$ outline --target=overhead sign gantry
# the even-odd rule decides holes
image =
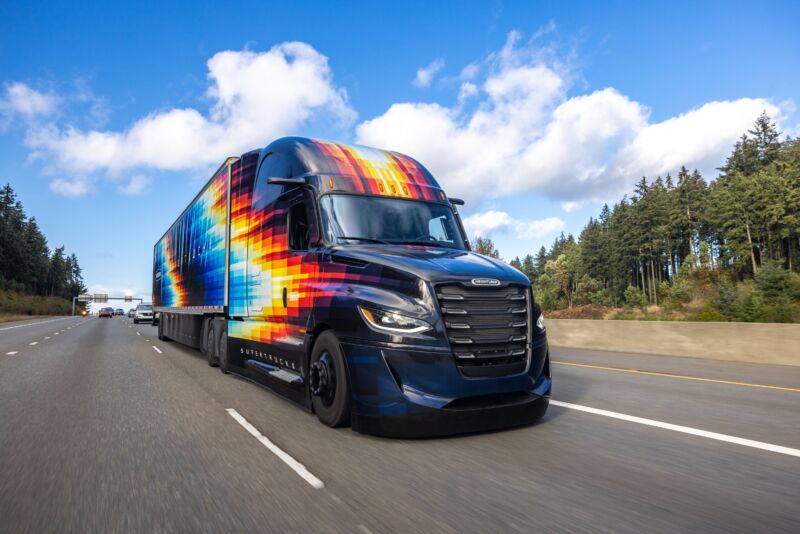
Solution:
[[[107,294],[101,294],[98,293],[94,294],[83,294],[72,298],[72,315],[75,316],[75,310],[76,302],[97,303],[106,303],[110,300],[122,300],[125,302],[129,302],[138,301],[140,304],[144,299],[131,296],[132,295],[118,296],[110,296]]]

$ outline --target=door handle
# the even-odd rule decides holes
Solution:
[[[287,289],[285,286],[282,290],[282,298],[283,306],[286,307],[287,307]]]

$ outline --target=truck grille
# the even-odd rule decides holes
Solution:
[[[527,367],[530,317],[527,289],[523,286],[511,285],[504,287],[472,287],[461,284],[445,284],[436,287],[436,292],[448,336],[457,366],[463,375],[469,377],[500,377],[524,372]]]

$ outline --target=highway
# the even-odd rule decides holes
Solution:
[[[212,369],[197,351],[157,339],[152,325],[133,325],[127,317],[51,319],[0,324],[0,532],[375,532],[800,532],[800,368],[582,350],[553,349],[554,402],[542,423],[524,428],[442,439],[390,440],[324,427],[311,415],[258,386]]]

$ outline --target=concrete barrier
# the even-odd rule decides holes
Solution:
[[[800,366],[800,324],[777,324],[689,322],[565,319],[545,319],[550,344],[556,346],[691,357],[743,362],[776,364]]]

